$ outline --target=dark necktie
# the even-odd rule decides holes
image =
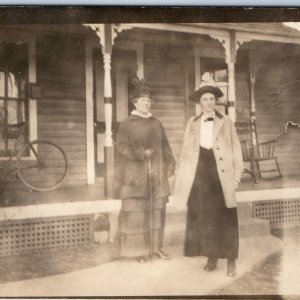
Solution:
[[[212,117],[210,117],[206,119],[205,118],[204,122],[214,121],[214,118]]]

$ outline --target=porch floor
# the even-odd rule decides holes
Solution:
[[[104,191],[104,184],[100,181],[95,184],[84,187],[62,187],[50,192],[31,192],[28,190],[14,190],[8,191],[1,195],[0,196],[0,207],[30,205],[52,203],[87,201],[105,200]],[[258,180],[258,184],[254,184],[250,179],[246,178],[242,180],[239,191],[244,192],[265,190],[299,188],[300,188],[300,176],[289,176],[271,180]]]
[[[285,176],[281,178],[271,179],[259,179],[255,185],[252,180],[247,178],[243,179],[242,180],[239,189],[241,191],[261,190],[272,189],[296,188],[300,187],[300,176]]]
[[[98,183],[93,185],[78,187],[62,187],[52,191],[46,192],[39,192],[31,191],[23,189],[23,190],[8,191],[0,195],[0,207],[9,206],[34,205],[33,204],[57,203],[68,202],[89,201],[100,200],[105,199],[104,194],[104,183]]]

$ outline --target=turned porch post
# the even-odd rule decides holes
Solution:
[[[235,71],[236,53],[236,49],[235,32],[230,32],[230,49],[228,57],[227,56],[226,61],[228,68],[228,115],[234,123],[236,120],[236,98],[235,77]]]
[[[104,98],[105,128],[105,155],[106,169],[105,176],[106,174],[105,183],[105,195],[112,198],[113,192],[114,168],[114,151],[112,135],[112,93],[111,70],[111,65],[112,43],[112,24],[104,24],[104,44],[102,48],[104,67]]]
[[[195,89],[196,89],[200,86],[201,82],[201,69],[200,54],[200,50],[198,46],[194,46],[194,51],[195,75]],[[198,115],[201,113],[201,109],[199,104],[196,103],[195,106],[196,115]]]
[[[256,113],[255,93],[255,85],[256,73],[253,65],[251,61],[251,59],[249,59],[249,74],[250,94],[250,119],[252,134],[252,141],[253,145],[256,145],[257,144],[255,131]]]

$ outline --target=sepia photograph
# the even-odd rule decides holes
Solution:
[[[0,13],[0,297],[71,298],[178,298],[222,299],[231,297],[249,299],[253,297],[287,299],[300,298],[300,9],[277,8],[173,7],[28,6],[2,6]]]

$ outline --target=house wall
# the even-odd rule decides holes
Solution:
[[[185,85],[186,75],[186,70],[184,62],[181,58],[183,49],[168,46],[150,45],[145,46],[144,59],[145,76],[154,93],[154,101],[152,109],[153,113],[162,123],[166,131],[175,158],[178,159],[180,154],[186,121],[186,117],[185,113],[186,107],[186,89]]]
[[[255,88],[256,102],[257,128],[260,142],[275,138],[281,135],[277,143],[275,154],[278,156],[280,166],[284,175],[300,175],[300,154],[299,150],[300,142],[300,129],[289,129],[287,134],[280,135],[284,132],[288,120],[300,124],[300,102],[299,98],[300,92],[300,84],[299,80],[300,74],[299,67],[299,56],[292,56],[292,57],[276,60],[276,64],[272,61],[267,62],[258,70]]]
[[[247,53],[244,53],[240,50],[237,55],[236,66],[235,70],[236,90],[236,121],[250,121],[250,96],[248,76],[249,70],[248,64]]]
[[[283,134],[285,130],[287,122],[292,121],[296,123],[300,123],[300,117],[299,113],[300,105],[299,97],[300,89],[299,79],[300,74],[299,67],[299,57],[294,56],[286,58],[276,59],[276,65],[273,61],[265,59],[256,73],[255,93],[256,113],[256,120],[259,143],[280,137],[275,148],[275,154],[278,158],[280,167],[283,175],[288,176],[300,175],[300,155],[299,151],[300,141],[300,130],[296,128],[289,128],[287,134]],[[236,99],[237,121],[250,121],[250,99],[247,55],[242,51],[238,52],[236,68]],[[273,161],[261,163],[262,169],[276,169]],[[282,89],[281,94],[276,94]]]
[[[69,163],[69,173],[63,185],[77,186],[86,184],[86,138],[85,73],[84,42],[83,38],[77,36],[53,34],[54,35],[42,35],[37,38],[36,48],[37,58],[37,83],[42,87],[42,98],[38,100],[37,108],[38,130],[38,138],[50,140],[62,147],[67,155]]]

